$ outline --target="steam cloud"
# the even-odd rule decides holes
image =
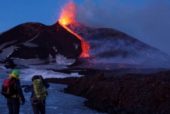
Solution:
[[[170,1],[166,0],[114,0],[85,0],[84,2],[78,5],[78,20],[83,23],[91,26],[98,27],[109,27],[117,29],[127,33],[150,45],[151,45],[169,54],[170,56],[170,46],[169,48],[170,40],[170,36],[169,32],[170,28]]]

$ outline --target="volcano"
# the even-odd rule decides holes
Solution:
[[[169,66],[170,62],[170,57],[165,53],[126,34],[112,28],[98,28],[90,27],[86,25],[79,23],[76,19],[76,7],[74,3],[70,2],[62,9],[61,14],[59,18],[56,23],[50,26],[45,25],[40,23],[27,23],[19,25],[1,34],[0,35],[0,61],[15,59],[23,60],[23,59],[27,61],[31,59],[37,59],[47,63],[51,62],[64,63],[60,61],[65,61],[66,65],[74,64],[76,62],[79,67],[101,68],[101,64],[104,69],[112,67],[116,65],[116,67],[129,67],[129,65],[141,66],[158,67],[165,67]],[[71,59],[72,62],[68,61]]]
[[[44,25],[40,23],[27,23],[19,25],[5,32],[0,35],[0,61],[4,61],[7,59],[26,59],[24,60],[33,59],[38,59],[46,61],[50,58],[56,59],[56,55],[62,55],[67,58],[76,59],[74,60],[79,60],[82,52],[82,44],[80,39],[76,36],[68,31],[57,22],[53,25],[49,26]],[[90,47],[89,53],[91,57],[84,58],[85,62],[84,65],[90,67],[98,66],[98,67],[102,64],[111,65],[115,64],[115,63],[122,67],[126,67],[125,64],[146,65],[150,64],[155,65],[155,64],[160,65],[160,64],[164,65],[168,64],[170,59],[168,55],[163,52],[140,41],[122,32],[115,30],[111,28],[97,28],[89,27],[79,23],[75,23],[77,24],[68,25],[68,28],[75,32],[82,37],[89,43]]]
[[[53,58],[58,54],[60,54],[68,58],[74,58],[74,59],[78,58],[82,51],[81,48],[81,41],[75,36],[66,30],[58,23],[55,24],[51,26],[47,26],[39,23],[26,23],[17,26],[5,32],[0,35],[0,40],[1,60],[3,60],[9,58],[14,58],[29,59],[36,58],[44,60],[49,58],[49,56]]]

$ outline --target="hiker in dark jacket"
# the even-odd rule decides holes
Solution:
[[[45,114],[46,112],[45,108],[46,106],[46,98],[48,94],[47,91],[48,86],[49,88],[49,84],[45,81],[41,75],[36,75],[32,77],[32,85],[26,85],[22,87],[25,87],[24,91],[27,92],[31,91],[32,92],[31,97],[31,101],[32,107],[34,114]]]
[[[25,102],[25,98],[24,98],[22,90],[20,85],[19,74],[20,76],[19,71],[20,70],[15,70],[17,69],[13,70],[12,71],[9,75],[9,79],[13,80],[14,82],[15,90],[14,88],[14,93],[10,96],[6,96],[7,100],[8,110],[9,110],[9,114],[19,114],[20,104],[22,104],[22,106]]]

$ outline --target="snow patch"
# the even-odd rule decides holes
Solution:
[[[23,46],[32,47],[37,47],[39,46],[33,43],[27,42],[23,44],[25,45]]]
[[[8,57],[14,52],[15,48],[16,47],[13,46],[9,47],[3,50],[0,54],[0,60],[2,60]]]
[[[59,78],[74,77],[79,77],[83,76],[78,73],[73,73],[69,74],[57,72],[55,72],[51,70],[36,69],[29,68],[27,69],[21,69],[21,77],[20,75],[21,80],[30,81],[32,77],[32,76],[37,75],[41,75],[45,78]]]
[[[59,65],[71,65],[77,60],[73,59],[69,59],[64,56],[60,54],[57,54],[56,57],[56,63]]]
[[[40,64],[44,63],[44,61],[37,58],[33,59],[24,59],[16,58],[15,60],[14,58],[14,63],[16,63],[18,65],[24,65],[25,66],[33,64]]]

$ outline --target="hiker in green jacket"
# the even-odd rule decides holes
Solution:
[[[32,92],[31,97],[31,101],[32,107],[34,114],[46,114],[46,109],[45,111],[46,103],[46,98],[48,94],[47,89],[49,86],[49,84],[45,81],[41,75],[34,75],[32,78],[32,85],[23,85],[22,87],[24,88],[24,92]]]
[[[48,94],[47,92],[47,88],[49,87],[48,83],[45,81],[41,75],[36,75],[32,77],[33,89],[31,98],[32,106],[34,114],[45,114],[46,111],[45,110],[46,98]]]

